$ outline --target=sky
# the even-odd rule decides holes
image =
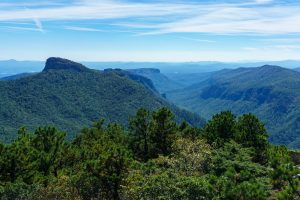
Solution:
[[[230,62],[280,60],[300,60],[300,0],[148,0],[21,0],[0,0],[0,60],[14,59],[19,60],[44,60],[52,56],[68,58],[77,61],[115,61],[184,62],[207,61],[226,61]]]

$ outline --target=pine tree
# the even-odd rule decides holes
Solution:
[[[151,140],[153,144],[152,155],[153,157],[157,157],[159,154],[164,155],[169,155],[171,152],[171,148],[176,136],[176,124],[174,121],[174,116],[170,110],[166,108],[162,108],[152,114],[151,129]]]

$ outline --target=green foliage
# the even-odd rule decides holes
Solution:
[[[178,89],[167,93],[167,97],[174,103],[191,111],[199,113],[204,117],[208,119],[217,113],[226,110],[230,110],[236,115],[240,115],[251,112],[260,118],[266,125],[270,138],[271,144],[283,144],[293,148],[300,148],[300,131],[299,126],[300,102],[299,98],[300,94],[300,88],[296,86],[300,85],[300,74],[290,69],[287,69],[276,66],[266,66],[251,68],[242,68],[230,70],[221,70],[205,76],[205,79],[197,78],[198,81],[182,89]],[[188,79],[192,76],[188,74]]]
[[[229,111],[225,111],[227,112],[222,112],[213,116],[211,120],[207,123],[204,129],[204,136],[207,140],[209,143],[213,144],[213,143],[217,146],[221,146],[226,142],[234,138],[235,128],[236,123],[235,116]]]
[[[178,128],[179,129],[179,133],[180,133],[182,137],[186,138],[195,139],[199,138],[202,134],[202,132],[203,132],[201,128],[191,126],[185,121],[183,121]]]
[[[73,141],[73,148],[76,150],[80,149],[80,153],[75,158],[77,161],[72,168],[77,170],[71,172],[75,186],[79,192],[80,195],[85,199],[96,198],[115,199],[119,199],[119,192],[121,184],[126,174],[127,167],[131,159],[131,155],[126,145],[125,134],[123,128],[116,124],[111,124],[106,127],[103,127],[103,121],[98,122],[90,129],[86,129]]]
[[[115,123],[106,123],[102,120],[97,121],[89,128],[85,128],[70,142],[66,141],[65,134],[52,127],[39,128],[32,133],[23,128],[19,129],[18,136],[11,144],[0,144],[0,200],[15,199],[33,200],[46,199],[79,200],[106,199],[176,199],[233,200],[240,199],[244,200],[287,199],[295,199],[299,197],[300,182],[297,176],[299,169],[293,164],[288,150],[284,147],[270,145],[267,141],[267,135],[263,125],[255,116],[248,114],[237,118],[230,112],[223,112],[213,117],[203,131],[184,122],[179,125],[174,121],[174,115],[166,107],[153,112],[141,108],[130,121],[128,130]]]
[[[3,200],[17,200],[15,199],[22,200],[28,200],[35,199],[35,193],[36,195],[41,187],[40,186],[35,184],[29,185],[23,182],[18,182],[16,183],[8,183],[4,186],[0,186],[0,199]]]
[[[206,138],[209,143],[217,147],[221,147],[227,142],[233,140],[242,145],[242,147],[249,148],[253,148],[255,153],[253,160],[257,162],[265,163],[267,159],[268,139],[268,135],[264,126],[258,119],[258,118],[251,114],[245,114],[241,116],[237,119],[230,111],[225,111],[227,112],[222,112],[214,116],[207,124],[204,128],[203,137]]]
[[[203,170],[207,165],[207,161],[210,155],[211,150],[209,145],[205,143],[205,141],[198,139],[194,141],[182,138],[175,141],[173,145],[173,153],[169,156],[161,156],[144,164],[136,164],[130,171],[127,180],[127,185],[123,191],[123,195],[124,199],[130,198],[135,199],[212,199],[213,195],[213,187],[206,179],[203,175]]]
[[[271,184],[269,178],[267,177],[270,170],[266,167],[252,161],[254,153],[251,149],[247,148],[243,148],[241,145],[234,142],[230,142],[225,144],[223,148],[217,149],[213,151],[213,155],[208,170],[218,178],[215,178],[216,182],[215,184],[218,185],[217,190],[220,195],[220,199],[266,199],[270,194]]]
[[[174,116],[168,108],[162,108],[157,111],[150,114],[150,112],[144,109],[139,109],[135,117],[131,119],[129,129],[129,138],[130,146],[135,155],[136,158],[144,161],[148,161],[148,159],[158,157],[158,155],[167,155],[171,153],[171,148],[176,136],[177,129],[176,124],[174,120]]]
[[[153,83],[155,87],[161,93],[162,93],[176,89],[180,87],[180,86],[181,85],[176,82],[169,79],[168,77],[161,73],[159,69],[147,68],[141,68],[137,69],[134,69],[128,70],[132,73],[145,77],[149,78]]]
[[[129,127],[130,147],[134,153],[136,158],[146,161],[151,157],[150,152],[152,148],[152,143],[150,139],[150,122],[151,118],[150,114],[147,110],[143,109],[139,109],[137,112],[135,117],[130,120]]]
[[[130,187],[126,192],[125,190],[124,199],[186,199],[184,200],[191,199],[213,199],[213,186],[207,181],[205,177],[188,177],[176,176],[176,174],[170,174],[165,172],[160,174],[155,174],[145,178],[143,177],[135,177],[136,182],[135,185],[130,185],[131,189]]]
[[[37,129],[33,134],[28,132],[24,129],[20,131],[19,136],[12,144],[6,145],[4,150],[1,155],[1,163],[3,163],[1,166],[1,175],[0,179],[2,183],[9,182],[14,182],[18,180],[21,180],[29,184],[35,183],[42,184],[46,184],[52,178],[57,176],[58,169],[62,167],[61,164],[62,156],[66,148],[65,143],[65,134],[57,131],[55,128],[46,127]]]
[[[237,125],[237,129],[235,137],[236,141],[241,144],[245,147],[254,147],[255,149],[255,154],[256,154],[254,159],[259,162],[265,162],[267,158],[268,140],[268,135],[264,126],[258,119],[257,117],[251,114],[244,114],[244,115],[238,118]]]
[[[17,129],[22,126],[26,126],[31,132],[41,126],[54,126],[68,133],[67,139],[73,139],[83,126],[91,126],[93,122],[100,118],[104,118],[109,122],[116,122],[127,126],[129,116],[133,116],[138,108],[142,107],[153,110],[163,107],[169,107],[176,115],[176,120],[180,121],[185,120],[194,125],[202,126],[205,122],[202,118],[195,114],[182,110],[171,104],[147,87],[146,83],[139,81],[144,78],[136,75],[135,77],[123,75],[122,71],[110,71],[104,72],[92,70],[85,68],[80,64],[65,60],[54,59],[46,65],[46,69],[42,73],[37,73],[31,76],[15,80],[5,81],[0,81],[0,139],[5,142],[9,142],[16,138]]]
[[[291,161],[288,150],[283,146],[277,146],[269,149],[269,163],[270,165],[273,169],[272,173],[270,174],[271,176],[274,188],[282,191],[277,194],[278,199],[293,199],[300,198],[300,192],[299,194],[300,186],[300,182],[298,178],[298,174],[300,174],[300,170]]]
[[[174,116],[170,110],[166,108],[162,108],[152,114],[152,118],[151,125],[150,129],[151,133],[150,137],[153,144],[153,148],[151,153],[152,157],[157,157],[159,154],[164,155],[169,155],[171,152],[171,148],[176,136],[176,124],[174,120]]]

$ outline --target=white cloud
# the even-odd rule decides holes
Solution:
[[[106,31],[98,29],[85,27],[71,26],[65,26],[64,28],[67,30],[81,31],[92,32],[106,32]]]
[[[272,47],[275,48],[282,50],[287,51],[289,51],[300,50],[300,45],[291,45],[284,44],[280,45],[276,45]]]
[[[216,43],[216,41],[212,40],[201,39],[186,37],[176,37],[176,38],[190,41],[204,43]]]
[[[273,0],[255,0],[255,3],[260,4],[264,4],[273,2]]]
[[[254,39],[257,41],[261,41],[267,43],[287,43],[285,44],[289,43],[287,44],[292,43],[300,43],[300,38],[296,38],[292,37],[293,38],[270,38],[258,39]]]
[[[0,30],[1,29],[12,31],[14,30],[29,31],[40,32],[40,30],[38,30],[38,29],[34,27],[35,28],[27,27],[13,26],[0,26]]]
[[[32,2],[27,2],[23,1],[25,2],[21,2],[15,3],[17,2],[7,3],[8,2],[4,3],[0,2],[0,9],[3,8],[7,9],[8,8],[12,8],[16,7],[14,8],[23,7],[31,7],[48,6],[60,6],[65,4],[57,2],[49,1]]]
[[[41,22],[38,18],[35,18],[33,19],[34,21],[38,31],[43,32],[44,32],[43,26]]]
[[[27,20],[32,18],[35,16],[42,20],[73,20],[96,19],[113,19],[117,18],[157,16],[162,16],[170,14],[186,14],[184,9],[190,9],[193,7],[190,5],[164,4],[159,4],[125,3],[110,1],[111,2],[101,1],[93,1],[79,4],[75,4],[68,6],[61,6],[52,8],[34,8],[23,10],[24,9],[10,10],[6,11],[4,10],[0,12],[0,20],[4,21],[7,20]]]
[[[39,20],[46,21],[62,21],[66,20],[70,21],[94,19],[92,20],[119,19],[119,23],[112,23],[112,25],[117,25],[133,29],[146,29],[147,31],[143,30],[145,35],[149,34],[180,33],[200,33],[223,34],[279,34],[300,33],[300,5],[272,4],[272,0],[262,0],[248,1],[239,4],[235,3],[230,4],[222,3],[184,3],[182,0],[181,3],[145,3],[135,3],[126,1],[106,0],[82,0],[69,5],[50,6],[38,7],[31,7],[27,9],[22,9],[18,7],[14,9],[4,9],[0,7],[0,21],[23,21],[35,19],[35,23],[38,29],[42,31],[43,27]],[[142,23],[136,22],[139,19]],[[87,27],[85,31],[90,31]],[[152,20],[155,16],[155,21]]]

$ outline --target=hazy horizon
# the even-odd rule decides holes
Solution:
[[[123,60],[85,60],[71,59],[67,57],[54,56],[50,56],[46,58],[38,60],[39,59],[33,60],[35,59],[24,59],[26,60],[12,58],[8,59],[0,59],[0,62],[10,61],[23,62],[44,62],[49,58],[52,57],[62,58],[67,59],[78,62],[89,63],[175,63],[173,64],[180,63],[242,63],[240,64],[250,63],[273,62],[300,62],[300,59],[292,59],[280,60],[282,59],[276,60],[250,60],[230,61],[210,60],[181,61],[161,61],[157,60],[149,61],[141,61],[127,60],[129,61]]]

